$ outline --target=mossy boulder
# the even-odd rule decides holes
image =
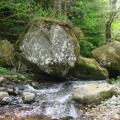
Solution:
[[[39,70],[51,75],[63,77],[64,76],[70,71],[68,70],[75,66],[75,64],[77,61],[80,54],[79,42],[78,40],[79,36],[78,35],[72,27],[67,24],[59,22],[60,21],[54,21],[43,19],[38,19],[34,21],[28,30],[21,39],[18,40],[16,44],[21,52],[20,55],[24,60],[26,65],[28,63],[32,65],[35,70],[39,68]]]
[[[116,74],[120,74],[120,42],[116,41],[112,41],[114,42],[107,43],[107,44],[100,47],[92,51],[92,54],[95,59],[104,67],[105,67],[110,71],[111,75]]]
[[[117,97],[118,93],[116,90],[116,87],[113,85],[105,83],[101,83],[99,84],[89,84],[81,85],[73,91],[73,99],[78,102],[82,104],[98,104],[107,99],[113,96],[114,95],[116,95]]]
[[[8,66],[12,66],[13,65],[14,57],[14,50],[13,46],[9,41],[5,40],[0,40],[0,66],[4,67]]]
[[[94,80],[102,80],[108,78],[108,72],[105,68],[101,67],[95,59],[86,58],[84,57],[80,57],[77,64],[76,65],[74,69],[73,68],[69,74],[73,76],[74,77],[81,79]]]

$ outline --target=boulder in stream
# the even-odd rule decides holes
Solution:
[[[28,66],[32,65],[32,69],[36,70],[37,69],[51,75],[63,77],[64,76],[67,74],[70,68],[74,67],[79,55],[80,55],[80,51],[78,39],[78,35],[75,34],[75,32],[72,27],[71,27],[67,24],[61,23],[57,21],[53,21],[44,19],[37,19],[39,20],[35,20],[29,29],[21,39],[17,41],[17,46],[19,43],[19,49],[21,52],[20,56],[21,54],[22,60],[26,63],[24,64],[29,64]]]
[[[80,57],[77,64],[76,65],[71,71],[72,72],[68,73],[74,77],[81,79],[94,80],[102,80],[107,79],[109,75],[108,76],[108,71],[104,68],[100,66],[98,62],[94,59],[87,58],[83,57]]]
[[[116,74],[116,76],[119,75],[120,73],[120,42],[116,41],[112,41],[114,42],[107,43],[107,44],[100,47],[92,51],[92,54],[95,59],[104,67],[106,67],[110,72],[111,76],[115,76],[114,74]]]
[[[93,104],[91,103],[95,104],[98,104],[105,100],[106,99],[107,99],[113,96],[114,95],[118,95],[118,93],[114,85],[112,85],[105,83],[102,83],[98,84],[89,84],[81,85],[73,91],[73,98],[76,102],[77,101],[82,104]]]
[[[23,96],[22,96],[24,104],[25,103],[29,103],[33,101],[34,101],[35,97],[35,94],[33,93],[27,92],[23,92]]]

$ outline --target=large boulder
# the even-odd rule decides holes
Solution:
[[[95,59],[103,66],[107,68],[111,73],[111,74],[115,73],[120,74],[120,42],[116,41],[112,41],[114,42],[107,43],[107,44],[100,47],[92,51],[92,54]]]
[[[22,57],[26,62],[27,63],[28,62],[33,65],[35,69],[38,68],[42,71],[51,75],[60,76],[65,76],[68,72],[70,68],[74,67],[80,53],[79,43],[78,40],[78,36],[77,36],[72,28],[66,24],[59,23],[59,22],[42,19],[41,20],[39,19],[40,20],[35,20],[29,29],[22,38],[16,43],[18,44],[19,42],[19,50],[21,51],[21,55]]]
[[[119,93],[117,91],[115,86],[113,85],[112,85],[105,83],[96,84],[92,83],[94,84],[89,84],[81,85],[73,91],[73,99],[76,101],[81,103],[82,104],[91,104],[95,103],[93,104],[98,104],[103,101],[113,96],[114,95],[118,95]]]
[[[68,73],[74,77],[82,79],[93,80],[103,80],[107,78],[108,78],[108,72],[105,68],[101,67],[95,59],[86,58],[82,57],[79,57],[78,63],[76,65],[71,71],[72,72]]]
[[[14,50],[13,46],[9,41],[5,40],[0,40],[0,66],[4,67],[8,66],[12,66],[13,65],[14,57]]]

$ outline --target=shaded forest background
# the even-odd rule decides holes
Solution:
[[[11,43],[15,43],[18,38],[26,31],[31,24],[33,20],[39,17],[43,17],[51,19],[56,19],[60,21],[68,23],[72,23],[72,25],[77,27],[81,29],[81,38],[80,42],[81,50],[81,54],[84,56],[89,57],[91,56],[90,52],[94,49],[112,40],[120,40],[120,1],[118,0],[1,0],[0,3],[0,39],[8,39]]]

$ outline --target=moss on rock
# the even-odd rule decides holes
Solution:
[[[79,60],[74,69],[71,70],[70,74],[74,77],[82,79],[97,80],[104,79],[108,78],[108,71],[104,68],[99,65],[95,59],[92,59],[81,57],[80,56]]]
[[[8,66],[12,66],[13,65],[14,57],[14,51],[13,46],[9,41],[5,40],[1,40],[0,43],[0,66],[4,67]]]
[[[106,67],[110,72],[110,73],[112,77],[115,72],[117,76],[117,73],[119,76],[120,72],[120,42],[116,41],[112,41],[114,42],[111,42],[96,49],[92,51],[92,54],[95,59],[102,65],[100,66]]]

